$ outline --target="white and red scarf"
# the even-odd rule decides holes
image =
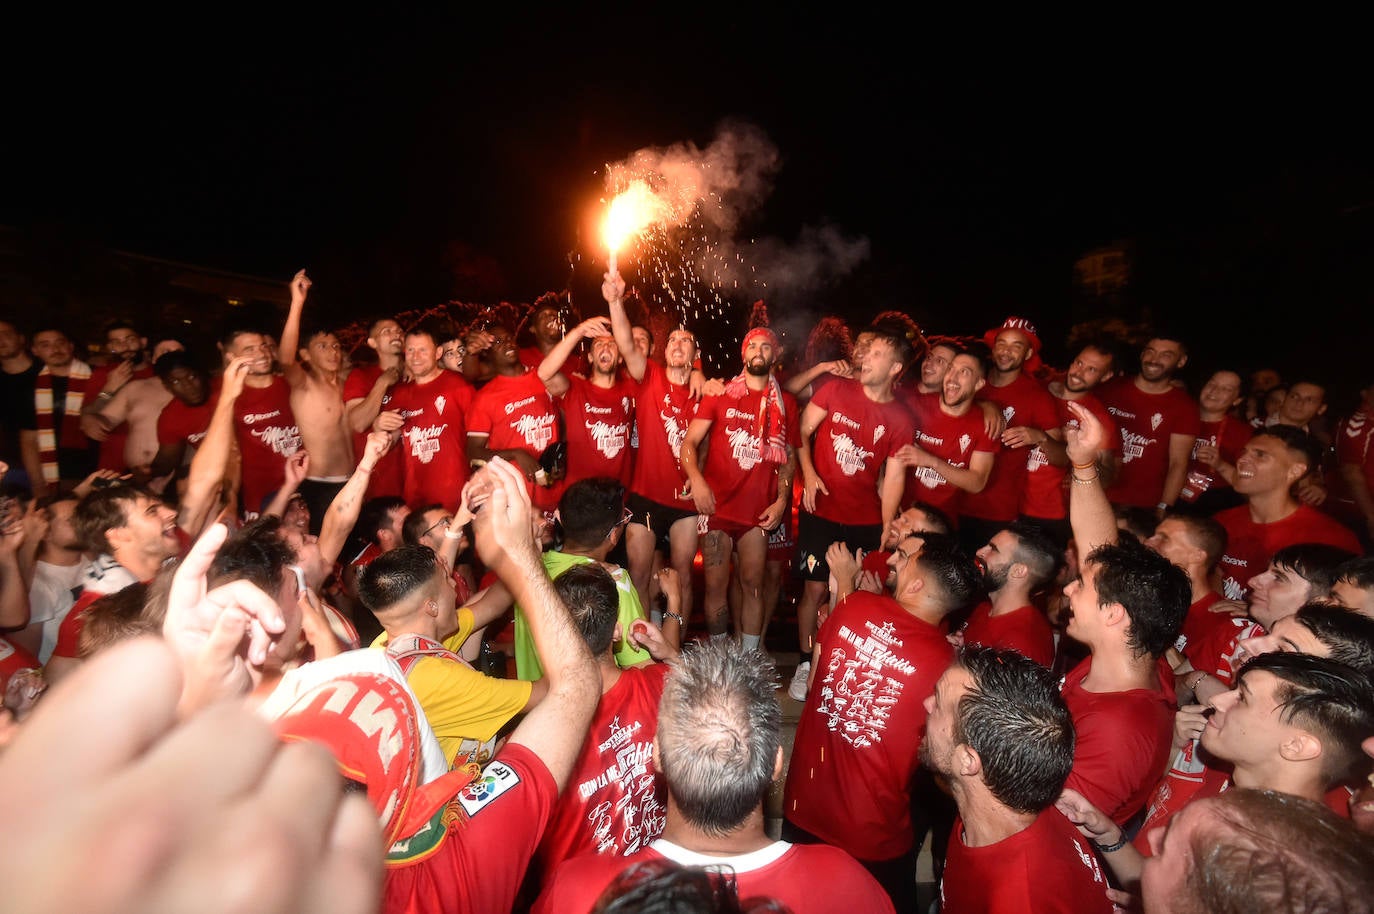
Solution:
[[[58,464],[58,445],[65,438],[70,439],[73,435],[81,436],[80,419],[84,396],[92,371],[88,364],[74,359],[70,364],[67,378],[62,427],[56,428],[54,422],[54,408],[53,374],[47,366],[43,367],[35,381],[35,410],[39,455],[44,482],[55,485],[60,479]]]

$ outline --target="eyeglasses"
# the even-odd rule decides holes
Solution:
[[[427,536],[438,528],[442,527],[447,529],[451,524],[453,520],[451,516],[444,516],[429,528],[427,528],[421,536]]]

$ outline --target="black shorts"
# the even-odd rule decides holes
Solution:
[[[797,556],[798,573],[806,580],[826,582],[830,574],[825,555],[831,544],[838,541],[846,543],[851,552],[861,548],[868,552],[877,549],[881,544],[883,524],[861,525],[846,525],[825,519],[801,510],[798,517]]]
[[[647,527],[655,537],[655,549],[671,556],[669,540],[670,529],[676,522],[689,517],[694,519],[698,516],[694,509],[685,510],[663,505],[636,493],[630,493],[626,504],[631,513],[630,523]]]

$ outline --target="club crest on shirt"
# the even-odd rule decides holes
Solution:
[[[520,783],[519,775],[509,766],[499,761],[495,761],[488,765],[481,776],[469,783],[458,795],[457,800],[469,817],[474,816],[500,796]]]
[[[1150,417],[1151,429],[1153,431],[1157,430],[1162,422],[1162,414],[1157,412]]]
[[[971,443],[971,437],[967,434],[965,434],[960,436],[959,443],[961,453],[967,451]]]
[[[443,395],[440,395],[435,398],[434,403],[436,409],[440,415],[442,415],[446,406],[447,400]]]
[[[875,445],[884,435],[886,431],[885,425],[880,424],[874,429],[873,442]]]
[[[1003,408],[1002,412],[1005,422],[1009,424],[1015,414],[1015,406],[1009,405]]]

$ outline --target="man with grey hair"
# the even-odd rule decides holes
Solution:
[[[739,897],[764,897],[780,901],[796,914],[851,909],[872,912],[894,911],[883,889],[851,856],[826,845],[799,845],[769,839],[764,829],[763,798],[782,770],[781,713],[775,694],[776,672],[768,656],[742,647],[727,639],[717,639],[683,653],[665,682],[653,752],[654,764],[666,780],[668,805],[663,836],[641,851],[628,857],[585,856],[569,860],[554,871],[533,911],[581,914],[591,910],[604,890],[620,872],[641,861],[669,861],[686,866],[707,866],[734,871]]]

